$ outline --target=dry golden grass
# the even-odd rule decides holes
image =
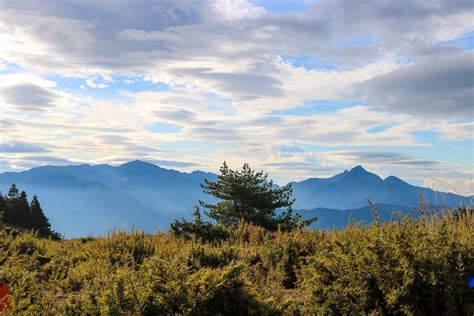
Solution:
[[[208,243],[178,238],[168,233],[150,234],[115,232],[106,237],[55,241],[37,238],[30,233],[20,233],[7,228],[0,231],[0,276],[9,286],[11,292],[9,314],[59,314],[108,315],[171,314],[200,315],[259,314],[292,314],[296,315],[319,314],[329,315],[334,314],[439,314],[460,315],[473,310],[474,290],[467,287],[467,277],[474,274],[474,214],[469,210],[436,216],[426,216],[417,221],[406,218],[399,221],[366,227],[354,225],[340,231],[296,231],[291,233],[267,232],[261,228],[242,223],[229,233],[227,240]]]

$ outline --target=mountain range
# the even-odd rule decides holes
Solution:
[[[200,200],[212,203],[213,199],[203,193],[200,185],[206,179],[214,181],[218,178],[216,174],[200,171],[186,173],[163,168],[147,162],[136,160],[118,166],[104,165],[43,166],[20,172],[10,172],[0,173],[0,190],[5,194],[12,183],[16,183],[20,189],[26,191],[30,198],[35,194],[39,197],[45,212],[51,222],[53,229],[69,237],[104,234],[109,229],[142,229],[148,232],[167,229],[171,221],[177,218],[190,218],[193,206]],[[366,222],[371,220],[372,212],[367,203],[368,197],[377,205],[382,219],[389,219],[395,211],[403,213],[412,212],[419,204],[420,192],[430,205],[453,207],[472,204],[473,197],[466,197],[449,193],[437,192],[430,189],[411,185],[396,177],[391,176],[384,179],[359,166],[329,178],[312,178],[299,182],[292,182],[293,196],[297,199],[294,206],[304,218],[316,215],[320,219],[311,226],[320,229],[342,228],[351,220]]]

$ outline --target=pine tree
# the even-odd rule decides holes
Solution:
[[[51,226],[41,207],[40,203],[36,195],[32,199],[30,206],[31,228],[38,232],[40,236],[46,237],[51,235]]]
[[[2,194],[0,191],[0,225],[4,224],[4,219],[7,205],[6,200],[6,199]]]
[[[246,162],[240,171],[235,171],[229,168],[225,161],[223,165],[220,169],[220,174],[217,181],[213,182],[206,180],[202,187],[205,193],[212,195],[220,200],[217,204],[210,204],[200,201],[200,205],[206,209],[205,214],[218,223],[227,226],[235,226],[242,220],[265,228],[273,231],[279,229],[287,231],[292,230],[298,227],[306,226],[316,220],[316,217],[305,221],[301,221],[301,217],[297,213],[294,217],[292,208],[293,202],[291,184],[275,188],[272,180],[268,180],[268,175],[263,173],[263,171],[255,172]]]
[[[31,211],[30,206],[28,202],[27,195],[25,191],[21,191],[16,207],[14,211],[13,224],[15,224],[21,226],[25,228],[30,229],[32,228],[31,215]]]
[[[11,186],[7,195],[5,198],[5,208],[3,214],[3,219],[4,223],[8,223],[9,225],[12,221],[14,216],[14,210],[19,197],[19,191],[15,183],[14,182]]]
[[[201,213],[199,207],[195,207],[195,211],[193,213],[194,221],[187,221],[183,219],[180,221],[176,220],[170,224],[170,229],[174,235],[182,237],[188,239],[196,238],[207,242],[225,239],[228,237],[228,233],[224,226],[218,225],[214,225],[209,222],[205,222],[202,220]]]
[[[4,214],[4,222],[11,225],[15,225],[19,223],[21,218],[21,208],[24,208],[24,203],[20,203],[20,197],[21,195],[15,183],[13,183],[6,197],[6,208]],[[26,192],[25,195],[23,198],[26,198]],[[27,200],[25,204],[28,204]]]
[[[15,183],[14,182],[11,186],[7,195],[7,199],[15,199],[19,198],[20,194],[18,189]]]
[[[0,219],[0,223],[9,226],[26,229],[31,229],[38,232],[39,236],[44,237],[49,237],[54,239],[58,239],[62,238],[59,234],[51,230],[51,226],[41,207],[40,203],[36,195],[32,199],[31,204],[28,202],[27,195],[25,191],[20,192],[15,184],[12,185],[6,197],[0,196],[0,216],[4,215]]]

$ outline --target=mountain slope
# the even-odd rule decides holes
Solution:
[[[151,223],[156,222],[157,213],[134,198],[115,190],[109,188],[101,183],[85,181],[67,174],[54,172],[47,174],[41,174],[37,176],[23,178],[16,182],[20,188],[28,193],[30,198],[34,195],[38,196],[53,227],[57,231],[70,237],[91,234],[103,234],[109,229],[129,229],[133,226],[150,231],[157,228],[157,224],[151,225]],[[1,188],[7,188],[2,179],[0,179]]]
[[[371,223],[374,219],[373,212],[371,206],[367,205],[367,206],[355,209],[342,210],[325,208],[319,208],[308,210],[304,210],[300,211],[303,219],[306,219],[312,217],[316,217],[319,219],[310,225],[310,228],[326,230],[331,230],[334,228],[341,229],[353,222],[360,223],[365,225]],[[417,218],[419,215],[419,211],[415,208],[405,207],[397,205],[381,204],[376,204],[375,207],[378,213],[379,218],[379,222],[388,221],[392,219],[396,219],[397,214],[402,215],[410,214],[413,218]]]
[[[354,209],[367,206],[367,199],[370,198],[374,203],[383,204],[398,205],[406,207],[413,207],[418,205],[420,193],[429,204],[435,206],[442,206],[456,207],[460,205],[472,205],[471,198],[448,193],[437,192],[430,189],[414,186],[409,184],[398,178],[393,176],[383,179],[376,175],[367,171],[360,166],[358,166],[348,171],[346,171],[333,177],[325,179],[321,179],[315,178],[292,183],[294,196],[296,198],[295,209],[313,209],[319,207],[342,210],[347,209]]]
[[[204,194],[200,185],[207,179],[213,181],[218,177],[214,174],[200,171],[188,173],[162,168],[153,164],[137,160],[117,166],[99,165],[45,166],[21,172],[0,173],[0,191],[6,192],[12,183],[16,183],[21,190],[27,191],[30,199],[34,194],[38,195],[46,214],[50,218],[53,228],[69,237],[93,234],[104,234],[109,229],[117,228],[126,229],[136,228],[152,232],[158,229],[167,229],[171,220],[182,217],[190,219],[193,207],[200,200],[210,202],[215,200]],[[327,179],[314,178],[292,183],[296,202],[294,208],[299,209],[305,218],[311,214],[319,216],[319,221],[314,225],[319,228],[330,228],[334,225],[339,228],[348,223],[349,214],[357,213],[352,218],[368,221],[371,217],[371,211],[367,207],[367,197],[381,206],[381,212],[389,216],[393,210],[408,212],[419,204],[419,193],[422,193],[431,205],[472,205],[470,198],[460,196],[449,193],[442,193],[411,185],[394,176],[383,179],[359,166]]]
[[[154,165],[139,161],[134,161],[116,167],[105,165],[92,166],[88,165],[66,166],[62,167],[52,166],[40,167],[17,173],[11,172],[0,174],[0,191],[6,193],[11,183],[15,183],[31,197],[36,194],[39,198],[48,217],[54,229],[71,237],[92,234],[96,235],[106,233],[108,229],[128,229],[135,228],[153,232],[159,229],[166,230],[171,221],[176,218],[185,217],[189,218],[194,204],[200,199],[206,199],[199,185],[207,178],[214,181],[216,175],[199,171],[184,173],[172,170],[164,169]]]

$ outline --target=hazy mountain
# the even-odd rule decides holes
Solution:
[[[343,228],[352,222],[360,223],[365,225],[371,223],[374,219],[373,213],[371,208],[368,204],[367,206],[355,209],[343,210],[324,208],[318,208],[310,210],[305,210],[301,212],[302,216],[304,219],[316,216],[318,220],[310,225],[310,228],[315,228],[325,230],[330,230],[334,228],[339,229]],[[397,205],[380,204],[376,204],[375,207],[378,213],[379,218],[379,222],[388,221],[392,219],[396,219],[398,214],[402,216],[408,214],[414,218],[417,218],[420,214],[417,208],[405,207]]]
[[[214,174],[200,171],[188,173],[162,168],[153,164],[141,161],[132,161],[119,166],[101,165],[45,166],[21,172],[8,172],[0,174],[0,190],[6,193],[11,183],[15,183],[29,194],[29,199],[36,193],[54,229],[70,237],[92,234],[104,234],[109,229],[116,228],[129,229],[133,226],[151,232],[160,229],[166,229],[173,219],[182,217],[190,218],[193,206],[200,200],[210,201],[209,196],[203,194],[200,184],[206,179],[214,180],[218,177]],[[429,189],[413,186],[393,176],[383,179],[359,166],[327,179],[314,178],[299,182],[293,182],[293,189],[296,200],[295,209],[307,209],[300,212],[305,216],[316,215],[320,218],[314,227],[323,228],[342,227],[348,223],[350,218],[359,221],[371,221],[372,214],[366,203],[369,196],[374,203],[380,204],[381,218],[389,218],[392,212],[396,210],[407,212],[419,204],[418,195],[421,192],[431,205],[471,205],[470,198],[444,193],[435,192]]]
[[[0,190],[6,193],[11,183],[16,183],[21,190],[25,190],[31,198],[34,194],[38,195],[46,214],[50,219],[54,229],[71,237],[90,234],[103,234],[114,228],[129,229],[133,226],[138,229],[143,229],[150,232],[160,229],[166,229],[173,219],[183,217],[190,217],[193,206],[200,200],[210,200],[202,192],[200,185],[206,179],[215,180],[216,175],[199,171],[195,171],[191,173],[183,173],[173,170],[164,169],[152,164],[140,161],[134,161],[116,167],[108,165],[81,165],[60,167],[56,166],[44,166],[21,172],[9,172],[0,174]]]
[[[361,208],[367,206],[367,198],[371,199],[373,203],[381,204],[396,205],[407,207],[419,206],[419,195],[421,193],[428,203],[433,206],[437,206],[441,205],[445,206],[456,207],[462,205],[471,205],[472,202],[470,197],[464,197],[450,193],[443,193],[424,188],[411,185],[396,177],[392,176],[383,179],[376,175],[367,171],[362,166],[357,166],[349,171],[345,171],[330,178],[313,178],[298,182],[292,182],[294,197],[296,198],[295,209],[313,209],[318,207],[343,210]]]

